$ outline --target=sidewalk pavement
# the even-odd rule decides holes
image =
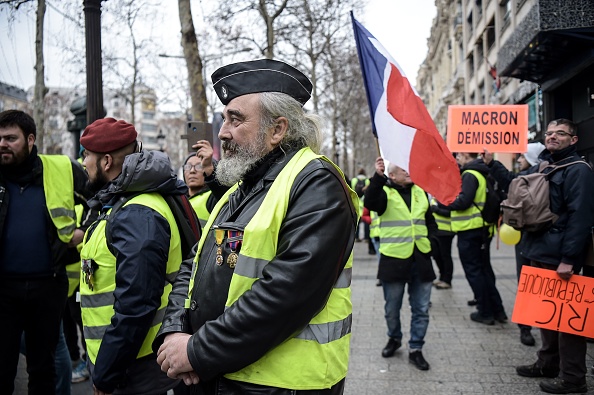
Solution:
[[[466,304],[473,296],[460,264],[454,239],[453,251],[454,263],[453,288],[448,290],[432,290],[430,320],[423,353],[431,367],[429,371],[420,371],[408,362],[407,347],[410,319],[410,312],[405,301],[402,308],[403,346],[392,358],[382,358],[381,351],[387,342],[386,327],[384,317],[382,288],[376,286],[377,258],[367,253],[367,243],[355,243],[352,289],[353,295],[353,322],[350,363],[346,382],[345,395],[357,395],[396,394],[403,395],[434,394],[444,395],[463,394],[544,394],[539,389],[539,379],[519,377],[514,366],[536,362],[536,352],[541,344],[539,331],[534,328],[532,332],[537,341],[536,346],[530,347],[520,344],[518,326],[510,322],[488,326],[470,321],[469,315],[474,309]],[[507,315],[511,318],[515,298],[516,278],[514,248],[501,243],[498,250],[494,239],[491,246],[492,263],[497,279],[497,286],[503,300]],[[27,376],[24,358],[20,359],[15,395],[27,394]],[[594,344],[589,344],[587,360],[589,393],[594,394],[594,379],[590,370],[594,357]],[[72,395],[83,395],[92,394],[91,384],[87,381],[72,386]]]
[[[454,238],[453,248],[454,274],[452,289],[440,290],[433,288],[431,297],[430,322],[423,350],[423,354],[432,367],[427,371],[420,371],[408,362],[408,345],[410,326],[410,311],[405,297],[401,314],[403,329],[403,345],[392,358],[382,358],[381,351],[388,339],[384,315],[383,288],[376,286],[377,258],[367,253],[367,243],[356,243],[352,285],[353,321],[350,362],[344,395],[396,394],[400,395],[437,394],[441,395],[458,394],[542,394],[538,384],[542,379],[519,377],[515,371],[515,366],[534,363],[541,343],[539,329],[533,328],[532,332],[536,340],[536,346],[531,347],[520,344],[518,326],[511,322],[489,326],[471,321],[469,315],[475,308],[467,306],[467,301],[474,298],[460,263]],[[501,242],[497,250],[495,238],[491,244],[491,260],[507,315],[511,318],[516,292],[516,274],[514,248]],[[587,367],[588,394],[594,394],[594,378],[590,370],[594,357],[594,344],[588,344]]]

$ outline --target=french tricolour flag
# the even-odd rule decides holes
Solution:
[[[412,181],[445,205],[453,202],[461,189],[461,179],[457,164],[444,142],[420,97],[410,83],[397,63],[377,40],[356,20],[351,12],[353,27],[373,125],[373,131],[377,138],[385,159],[406,170],[410,175]]]

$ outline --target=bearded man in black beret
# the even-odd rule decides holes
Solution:
[[[358,215],[358,197],[346,184],[341,170],[326,158],[318,154],[322,140],[318,117],[304,112],[303,106],[310,96],[312,84],[300,71],[284,63],[271,60],[259,60],[228,65],[217,70],[212,76],[214,89],[225,107],[219,137],[222,142],[223,157],[214,173],[220,183],[232,187],[211,212],[194,261],[185,261],[176,280],[161,330],[155,343],[161,368],[170,378],[181,378],[199,394],[230,394],[249,393],[299,394],[314,390],[319,394],[342,394],[348,365],[352,312],[350,293],[352,252]]]

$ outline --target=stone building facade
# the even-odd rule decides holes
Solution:
[[[428,42],[428,54],[418,73],[417,88],[443,137],[447,130],[447,106],[454,104],[529,104],[529,141],[542,141],[542,133],[548,120],[563,117],[572,119],[578,123],[580,140],[578,147],[584,154],[594,156],[594,128],[594,1],[587,0],[436,0],[437,13]],[[502,153],[499,158],[510,167],[513,159]]]

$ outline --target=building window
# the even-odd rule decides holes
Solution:
[[[145,111],[141,114],[143,114],[143,119],[148,119],[146,120],[154,119],[155,113],[153,112]]]
[[[153,124],[142,123],[142,131],[145,132],[156,131],[157,129],[157,125]]]
[[[473,31],[473,21],[472,10],[467,17],[467,21],[469,28],[469,32],[472,33]]]
[[[486,37],[487,51],[490,52],[493,47],[494,47],[496,39],[495,30],[495,23],[494,19],[492,19],[486,28]]]
[[[481,82],[480,86],[479,84],[479,98],[480,102],[477,104],[485,104],[486,102],[486,98],[485,87],[484,82]]]
[[[510,0],[502,0],[500,3],[500,13],[502,16],[501,31],[505,30],[507,26],[509,26],[511,18],[511,13],[512,5]]]
[[[476,43],[477,57],[477,65],[481,65],[483,61],[484,55],[483,45],[483,41],[482,39],[478,39]]]
[[[469,76],[472,76],[474,73],[474,58],[472,54],[466,59],[468,60],[468,64]]]
[[[472,94],[471,92],[470,99],[470,103],[468,104],[476,104],[475,101],[475,96],[474,91]]]

